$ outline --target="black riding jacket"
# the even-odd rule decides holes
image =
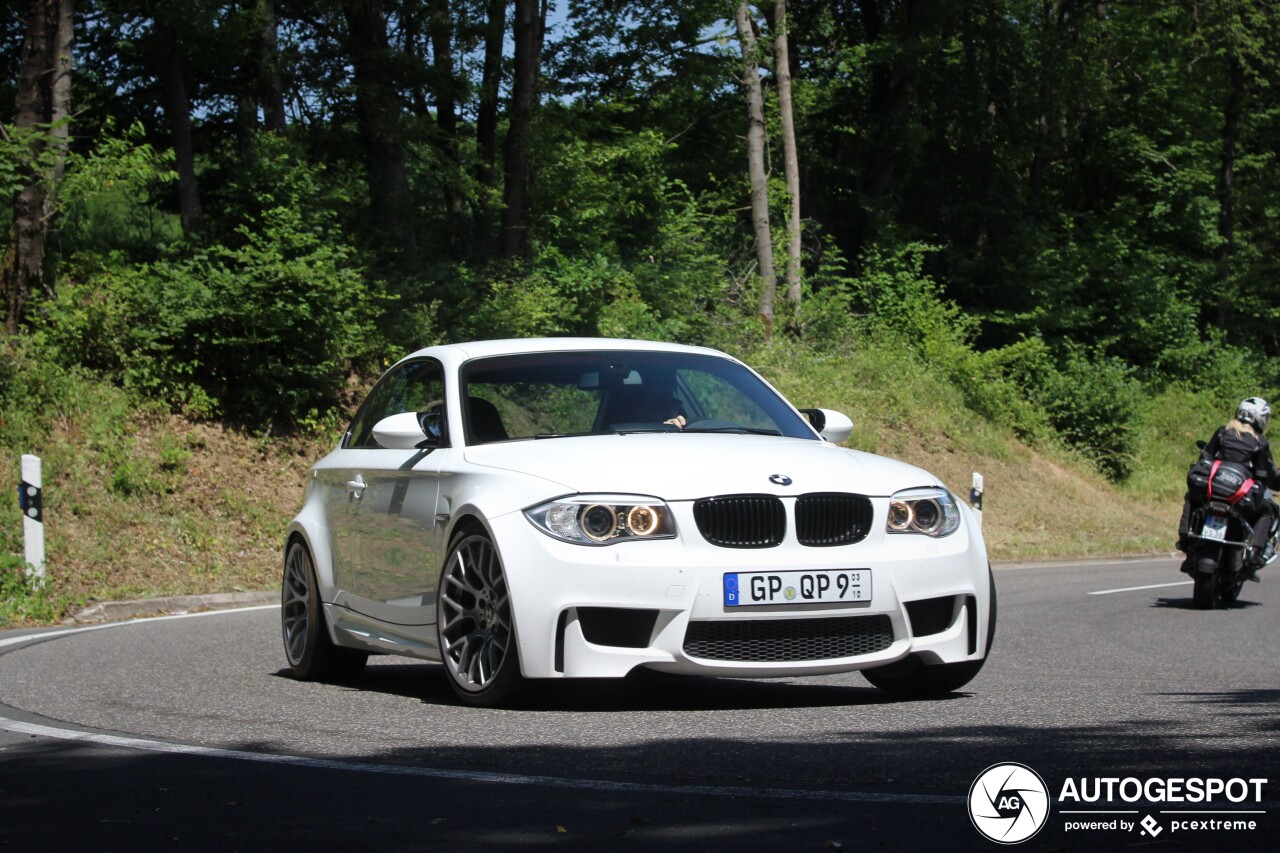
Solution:
[[[1219,427],[1203,451],[1203,458],[1210,460],[1219,459],[1247,466],[1253,474],[1254,478],[1274,490],[1280,490],[1280,473],[1272,456],[1267,440],[1251,429],[1238,433],[1224,426]]]

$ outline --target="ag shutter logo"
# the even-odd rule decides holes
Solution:
[[[1001,844],[1016,844],[1032,838],[1048,821],[1050,801],[1047,786],[1039,775],[1029,767],[1016,763],[1004,763],[991,766],[979,775],[971,787],[968,804],[970,817],[976,829],[987,838]]]

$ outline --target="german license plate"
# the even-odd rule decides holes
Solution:
[[[841,570],[751,572],[726,573],[723,578],[724,602],[726,607],[770,605],[849,603],[870,601],[872,596],[871,569],[845,569]]]
[[[1206,518],[1201,534],[1202,538],[1220,541],[1225,541],[1227,529],[1227,517],[1209,515]]]

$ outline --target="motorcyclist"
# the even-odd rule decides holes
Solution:
[[[1277,467],[1264,434],[1269,423],[1271,410],[1266,401],[1258,397],[1248,397],[1238,405],[1234,418],[1216,431],[1202,451],[1201,458],[1207,461],[1220,460],[1244,465],[1250,470],[1255,480],[1274,490],[1280,490],[1280,471]],[[1253,532],[1246,555],[1245,572],[1247,578],[1257,581],[1256,572],[1263,563],[1265,548],[1276,513],[1276,506],[1269,500],[1263,502],[1257,518],[1252,520]],[[1189,494],[1185,500],[1179,531],[1178,549],[1189,552],[1190,540],[1188,531],[1192,500]]]

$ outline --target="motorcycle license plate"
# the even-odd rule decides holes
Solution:
[[[1225,517],[1213,516],[1207,516],[1201,534],[1201,538],[1219,541],[1225,541],[1226,537],[1227,520]]]

